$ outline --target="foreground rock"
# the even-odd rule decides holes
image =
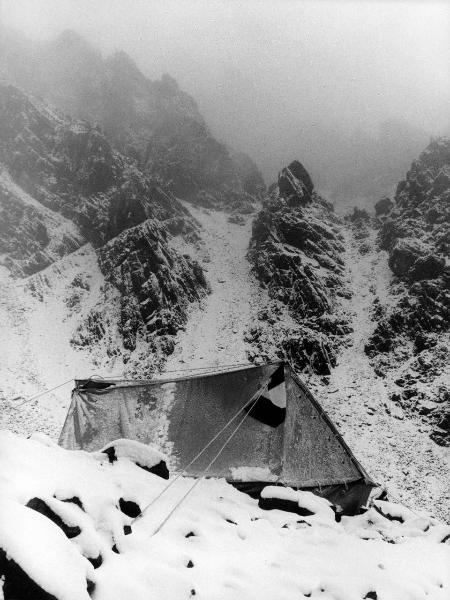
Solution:
[[[450,140],[440,139],[432,142],[412,165],[404,181],[399,182],[393,205],[388,215],[381,220],[378,240],[380,247],[389,253],[388,264],[395,276],[389,302],[384,304],[376,300],[373,310],[378,324],[365,350],[382,376],[394,373],[398,391],[392,397],[407,413],[420,416],[431,428],[431,437],[439,444],[450,445],[449,337],[450,315],[450,271],[448,265],[450,253]]]
[[[258,324],[249,330],[247,337],[249,341],[257,345],[259,351],[250,358],[265,358],[287,356],[300,371],[328,375],[335,363],[338,348],[349,331],[348,322],[341,308],[340,299],[348,295],[344,282],[343,245],[340,233],[340,222],[333,212],[332,206],[315,192],[310,176],[297,160],[279,173],[278,182],[271,187],[269,197],[254,222],[249,254],[255,272],[261,283],[268,291],[271,302],[267,309],[260,311]],[[290,314],[292,326],[281,324],[284,308]]]

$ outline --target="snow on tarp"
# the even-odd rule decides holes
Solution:
[[[123,525],[132,522],[118,507],[119,497],[133,498],[142,506],[146,505],[167,485],[165,481],[137,467],[129,460],[118,460],[111,464],[94,453],[66,450],[23,439],[8,433],[0,433],[0,491],[9,501],[24,504],[32,497],[68,499],[67,493],[82,500],[84,511],[74,504],[72,514],[64,513],[65,519],[79,524],[83,532],[90,522],[90,532],[101,545],[103,563],[95,571],[95,600],[177,600],[194,596],[210,600],[279,598],[297,600],[303,596],[332,600],[361,600],[367,596],[381,600],[447,600],[450,595],[450,544],[441,542],[450,528],[424,515],[427,526],[421,520],[392,521],[373,508],[358,517],[343,517],[340,523],[336,523],[328,502],[307,492],[296,492],[273,486],[277,492],[266,488],[266,495],[282,494],[315,511],[313,515],[300,518],[297,514],[276,510],[266,511],[259,508],[257,502],[220,479],[202,480],[158,533],[154,534],[156,528],[192,485],[192,479],[181,478],[132,525],[132,535],[123,535]],[[76,537],[70,540],[61,538],[77,554],[80,561],[83,550]],[[19,508],[41,519],[45,518],[24,507]],[[111,550],[113,534],[119,555]],[[402,506],[392,505],[389,511],[401,511]],[[77,510],[84,520],[77,520]]]

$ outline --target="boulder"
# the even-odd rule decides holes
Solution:
[[[158,450],[154,447],[134,440],[126,439],[120,439],[110,442],[100,450],[101,453],[106,454],[110,463],[114,463],[118,460],[123,459],[131,461],[137,466],[152,474],[165,479],[169,479],[169,471],[167,467],[167,458]]]
[[[424,256],[425,252],[422,245],[418,242],[412,239],[399,239],[395,244],[390,253],[389,258],[389,266],[395,275],[402,277],[408,276],[410,270],[413,266],[417,259]]]
[[[303,205],[308,204],[311,200],[311,196],[314,189],[314,186],[310,176],[303,165],[297,159],[282,170],[278,177],[278,187],[280,195],[291,205]]]
[[[394,205],[390,198],[385,196],[376,202],[375,207],[375,212],[377,216],[383,216],[388,214],[392,209]]]
[[[432,254],[423,257],[419,256],[409,270],[408,274],[413,280],[434,279],[442,275],[445,269],[445,258]]]

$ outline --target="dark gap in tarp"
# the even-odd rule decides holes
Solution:
[[[285,379],[285,371],[284,364],[282,363],[271,376],[268,386],[269,391],[274,388],[283,383],[284,383]]]
[[[286,415],[286,408],[277,405],[269,398],[263,395],[261,395],[255,403],[253,399],[244,407],[244,411],[252,417],[260,422],[273,428],[280,426],[284,422]],[[283,384],[285,381],[285,373],[284,364],[280,364],[279,366],[270,377],[267,387],[268,392]]]
[[[78,383],[77,388],[81,390],[100,390],[108,388],[115,385],[115,383],[108,381],[91,380],[87,380],[83,382]]]
[[[268,426],[275,428],[282,424],[284,422],[286,414],[286,408],[277,406],[269,399],[264,396],[261,396],[256,402],[252,401],[245,406],[244,411],[253,418]]]

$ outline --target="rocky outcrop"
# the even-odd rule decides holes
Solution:
[[[290,165],[282,170],[278,177],[278,188],[280,196],[284,198],[289,205],[305,205],[311,202],[311,195],[314,187],[310,177],[303,165],[298,161],[293,161]]]
[[[180,256],[168,246],[168,232],[157,220],[146,220],[145,222],[124,232],[98,250],[100,267],[107,279],[120,290],[122,299],[119,325],[125,348],[132,351],[136,345],[136,338],[139,334],[163,354],[171,353],[173,349],[173,337],[186,323],[188,305],[205,295],[208,287],[201,267],[187,256]]]
[[[0,167],[0,263],[4,264],[14,276],[27,276],[43,269],[61,257],[77,249],[84,241],[83,237],[77,227],[71,222],[60,215],[42,206],[17,186],[6,171]]]
[[[297,160],[280,172],[277,183],[270,188],[270,195],[254,222],[249,254],[255,272],[262,285],[267,289],[272,302],[268,309],[259,314],[259,322],[248,332],[247,339],[259,348],[254,358],[275,348],[279,356],[287,356],[301,370],[327,375],[336,362],[337,347],[349,330],[347,321],[340,307],[340,298],[348,295],[343,282],[344,267],[341,255],[344,249],[340,234],[339,219],[334,215],[331,205],[320,197],[314,190],[311,179],[305,169]],[[279,326],[277,314],[282,315],[282,307],[286,307],[293,321],[292,327]]]
[[[386,197],[383,197],[375,203],[375,212],[378,217],[383,215],[387,215],[392,209],[394,205],[393,204],[392,200],[388,197],[384,196]]]
[[[181,204],[168,192],[164,192],[159,183],[142,173],[134,162],[121,154],[111,146],[99,127],[86,122],[63,118],[29,97],[13,86],[0,83],[0,160],[17,186],[31,197],[33,205],[41,210],[45,207],[54,213],[58,213],[74,222],[81,230],[85,238],[97,245],[104,243],[125,229],[136,225],[148,218],[157,218],[165,222],[175,232],[195,236],[195,224]],[[184,220],[184,227],[180,227],[179,219]]]
[[[393,205],[387,218],[381,221],[378,239],[380,247],[388,251],[390,268],[395,276],[392,286],[392,300],[387,306],[380,303],[373,309],[378,324],[365,349],[372,358],[379,372],[385,374],[405,363],[397,379],[400,390],[393,396],[408,410],[420,414],[426,421],[436,427],[432,434],[433,439],[443,444],[450,444],[450,436],[447,416],[448,404],[439,399],[446,395],[441,389],[448,387],[448,355],[446,351],[450,322],[450,271],[448,265],[450,248],[450,140],[440,139],[432,142],[412,165],[404,181],[399,183]],[[401,356],[394,350],[402,346]]]
[[[118,326],[123,346],[127,351],[135,349],[138,335],[158,356],[164,356],[173,350],[173,337],[185,322],[189,305],[204,296],[208,289],[202,269],[197,263],[173,250],[170,240],[172,235],[182,235],[185,242],[197,242],[199,226],[173,194],[140,170],[136,162],[114,149],[99,127],[86,122],[69,119],[51,111],[13,86],[0,83],[0,261],[16,277],[26,277],[40,271],[89,242],[96,248],[100,266],[107,282],[119,292],[121,302]],[[110,327],[111,311],[102,312],[96,305],[75,330],[71,342],[75,348],[86,348],[102,339]],[[75,313],[77,308],[77,295],[72,293],[66,304],[68,312]]]
[[[177,196],[201,205],[204,194],[209,196],[213,204],[228,208],[238,200],[255,202],[264,191],[265,186],[261,175],[253,163],[246,155],[234,153],[212,136],[192,97],[181,90],[175,80],[167,74],[157,81],[148,80],[125,52],[117,52],[106,59],[82,38],[72,31],[65,31],[56,39],[48,43],[16,45],[15,52],[5,52],[2,58],[3,68],[11,80],[32,93],[40,96],[66,113],[101,125],[109,142],[124,155],[135,160],[142,171],[149,175]],[[98,175],[100,182],[105,174],[100,163],[91,183],[96,184]],[[22,56],[29,68],[20,67],[18,57]],[[13,43],[14,35],[10,31],[8,47]]]

